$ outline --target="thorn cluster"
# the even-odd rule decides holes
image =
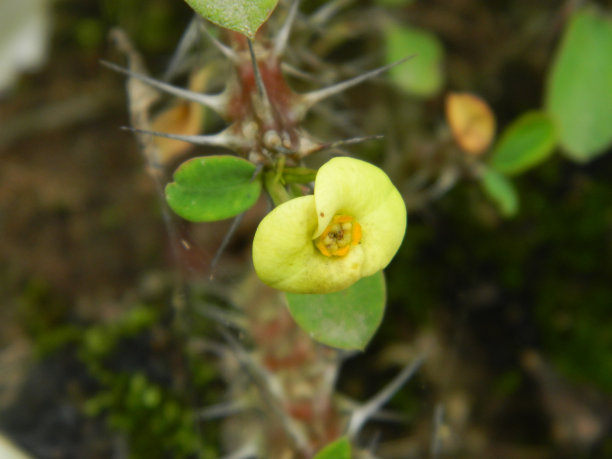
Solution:
[[[257,164],[268,166],[276,163],[281,155],[288,166],[298,166],[304,157],[322,150],[364,141],[374,137],[358,137],[326,143],[318,141],[302,127],[302,123],[309,111],[317,104],[352,87],[377,76],[409,58],[379,68],[331,86],[305,93],[297,93],[290,88],[284,76],[282,59],[287,47],[291,28],[296,16],[298,1],[291,6],[286,21],[272,43],[260,39],[256,44],[236,33],[227,34],[228,46],[211,35],[201,21],[197,21],[198,27],[190,27],[189,32],[192,36],[195,30],[205,35],[218,50],[230,61],[232,68],[223,91],[217,94],[204,94],[179,87],[107,62],[102,62],[106,67],[141,81],[165,93],[199,104],[214,111],[227,122],[227,127],[218,133],[197,135],[184,135],[133,129],[138,132],[206,146],[225,147]]]

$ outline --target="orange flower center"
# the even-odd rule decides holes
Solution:
[[[346,215],[336,215],[320,236],[314,240],[315,245],[323,255],[328,257],[335,256],[339,257],[344,256],[349,252],[351,247],[356,245],[360,242],[362,235],[361,225],[353,217]]]

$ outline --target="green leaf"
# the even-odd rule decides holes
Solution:
[[[591,9],[582,9],[574,14],[565,33],[548,78],[546,103],[547,109],[557,124],[560,140],[566,154],[572,159],[579,162],[586,162],[603,153],[612,142],[612,20]]]
[[[504,175],[492,169],[486,168],[481,177],[481,184],[485,193],[493,200],[505,217],[511,217],[517,214],[519,200],[518,195],[511,181]]]
[[[327,445],[321,450],[319,451],[313,459],[351,459],[351,450],[349,442],[346,436],[341,438]]]
[[[436,36],[425,30],[413,27],[393,25],[386,30],[386,61],[390,63],[395,62],[409,55],[416,55],[408,63],[394,67],[389,71],[390,79],[403,90],[416,96],[427,97],[435,95],[441,88],[443,81],[443,65],[444,51],[440,42]]]
[[[491,166],[502,173],[511,174],[521,173],[538,164],[550,156],[554,150],[557,142],[557,135],[554,123],[546,113],[534,111],[522,115],[505,129],[500,139],[494,148],[490,162]]]
[[[261,182],[253,179],[256,167],[247,160],[228,155],[226,156],[211,156],[194,158],[183,163],[174,173],[174,181],[166,186],[165,192],[168,205],[180,216],[193,222],[216,221],[232,217],[245,211],[255,204],[261,191]]]
[[[205,18],[223,27],[240,33],[252,39],[253,39],[257,31],[270,15],[278,3],[278,0],[186,0],[187,3],[198,13]]]
[[[313,339],[330,346],[343,349],[358,349],[363,350],[373,336],[380,324],[384,313],[386,297],[385,281],[382,271],[371,276],[362,278],[350,287],[338,292],[326,294],[300,294],[286,293],[288,305],[291,314],[296,321]]]

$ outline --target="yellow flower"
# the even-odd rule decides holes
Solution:
[[[361,160],[345,157],[338,157],[329,161],[320,168],[315,179],[314,194],[293,199],[278,206],[263,219],[256,232],[253,244],[253,263],[258,276],[267,284],[280,290],[295,293],[329,293],[345,289],[361,278],[371,275],[385,268],[396,253],[403,239],[406,226],[406,209],[403,199],[386,174],[379,168]]]

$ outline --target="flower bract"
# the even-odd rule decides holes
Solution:
[[[253,260],[256,272],[265,283],[280,290],[295,293],[329,293],[345,289],[361,278],[372,275],[386,267],[397,251],[403,239],[406,226],[406,208],[400,193],[381,169],[364,161],[346,157],[339,157],[330,160],[320,168],[315,179],[314,194],[293,199],[278,206],[263,219],[256,232],[253,244]]]

